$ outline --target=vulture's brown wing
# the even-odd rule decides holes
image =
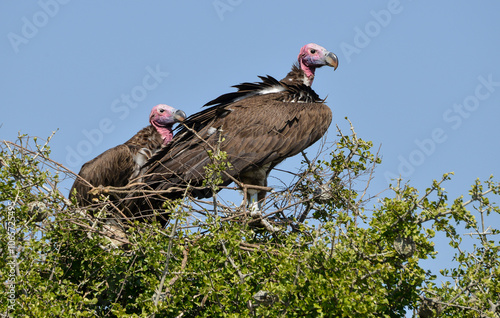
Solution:
[[[332,113],[328,106],[320,102],[299,102],[292,100],[289,92],[275,93],[250,97],[226,106],[222,110],[214,108],[206,110],[210,112],[218,111],[223,115],[214,117],[206,116],[204,112],[200,112],[198,116],[205,120],[203,127],[195,135],[191,134],[189,138],[184,135],[178,138],[183,142],[176,142],[176,137],[166,151],[162,152],[163,157],[151,167],[144,178],[145,182],[155,189],[168,189],[172,187],[181,187],[187,184],[200,187],[205,177],[205,167],[213,161],[207,151],[215,149],[219,146],[221,151],[227,152],[228,160],[233,167],[226,172],[237,178],[240,173],[250,168],[269,164],[273,166],[285,159],[298,153],[308,147],[324,135],[332,120]],[[194,192],[198,196],[210,195],[207,191]],[[230,178],[223,176],[225,186],[231,182]]]
[[[132,153],[135,148],[122,144],[106,151],[83,165],[75,182],[71,190],[70,195],[74,194],[72,189],[76,189],[76,196],[77,200],[81,206],[86,206],[92,204],[92,199],[96,197],[88,193],[91,188],[88,183],[95,187],[102,185],[106,186],[111,185],[118,187],[126,185],[135,168],[135,164]]]
[[[136,182],[140,181],[141,167],[163,146],[163,140],[161,135],[151,124],[141,130],[123,144],[110,149],[84,164],[71,190],[70,195],[73,193],[73,188],[77,190],[77,199],[81,207],[92,204],[92,200],[95,196],[88,193],[91,189],[90,185],[95,187],[104,186],[122,187],[126,185],[130,182]]]

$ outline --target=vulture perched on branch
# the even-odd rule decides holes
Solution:
[[[167,105],[160,104],[152,108],[149,119],[150,125],[144,128],[123,144],[117,146],[106,151],[83,165],[76,180],[75,181],[70,192],[70,197],[75,196],[80,206],[88,206],[92,204],[92,199],[98,197],[94,194],[89,192],[93,187],[104,186],[122,187],[140,177],[144,165],[155,153],[165,145],[172,140],[173,134],[172,127],[174,123],[183,121],[187,115],[184,112]]]
[[[187,118],[169,145],[157,153],[148,163],[147,172],[143,175],[144,189],[157,191],[156,195],[144,195],[144,199],[129,201],[128,205],[134,214],[160,208],[165,199],[179,198],[183,196],[186,190],[194,196],[200,198],[211,198],[214,188],[207,185],[207,165],[224,161],[229,163],[227,170],[221,173],[222,186],[226,186],[234,181],[243,186],[247,196],[246,200],[252,210],[258,210],[266,194],[267,178],[271,170],[286,158],[296,155],[320,139],[326,132],[332,120],[332,113],[310,86],[313,82],[316,68],[327,66],[337,68],[338,62],[336,55],[316,44],[310,43],[301,48],[298,58],[298,63],[293,65],[292,69],[281,82],[270,76],[260,77],[261,82],[240,84],[234,86],[238,91],[225,94],[209,102],[204,106],[211,106]],[[226,153],[227,159],[216,158],[218,150]],[[245,185],[261,186],[251,188]]]

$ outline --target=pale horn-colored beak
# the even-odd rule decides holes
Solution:
[[[327,52],[326,56],[325,54],[325,59],[326,65],[333,67],[335,71],[338,66],[338,60],[337,56],[333,53],[331,52]]]

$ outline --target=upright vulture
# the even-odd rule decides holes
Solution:
[[[172,128],[174,123],[183,121],[187,115],[184,112],[167,105],[161,104],[153,107],[149,119],[150,125],[144,128],[137,133],[130,139],[124,143],[108,150],[83,165],[76,180],[75,181],[70,192],[70,196],[74,195],[80,206],[88,206],[92,204],[92,199],[97,196],[89,193],[92,187],[105,186],[123,187],[140,176],[142,169],[146,162],[159,150],[165,145],[172,140],[173,134]]]
[[[298,63],[293,65],[292,69],[281,82],[270,76],[260,77],[261,82],[240,84],[234,86],[238,91],[225,94],[209,102],[205,106],[212,106],[187,118],[170,143],[149,161],[147,171],[142,177],[147,190],[162,190],[162,198],[181,198],[186,189],[195,197],[202,198],[212,196],[212,190],[203,182],[206,178],[206,166],[213,163],[213,154],[217,148],[226,153],[230,167],[221,175],[223,186],[228,185],[235,179],[247,185],[267,186],[267,178],[271,170],[286,158],[296,155],[314,143],[325,134],[332,120],[332,112],[311,88],[316,69],[325,65],[337,68],[338,64],[337,56],[319,45],[311,43],[302,47],[298,56]],[[129,206],[133,213],[143,213],[149,209],[159,209],[163,201],[158,195],[129,201]],[[247,200],[253,210],[261,207],[255,204],[264,200],[266,191],[249,190]]]

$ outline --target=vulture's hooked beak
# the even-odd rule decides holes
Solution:
[[[178,122],[183,122],[185,120],[186,116],[185,112],[181,110],[176,110],[174,113],[174,119]]]
[[[338,60],[337,56],[333,53],[331,52],[327,52],[327,53],[325,56],[325,61],[328,66],[334,67],[334,69],[335,71],[338,66]]]

